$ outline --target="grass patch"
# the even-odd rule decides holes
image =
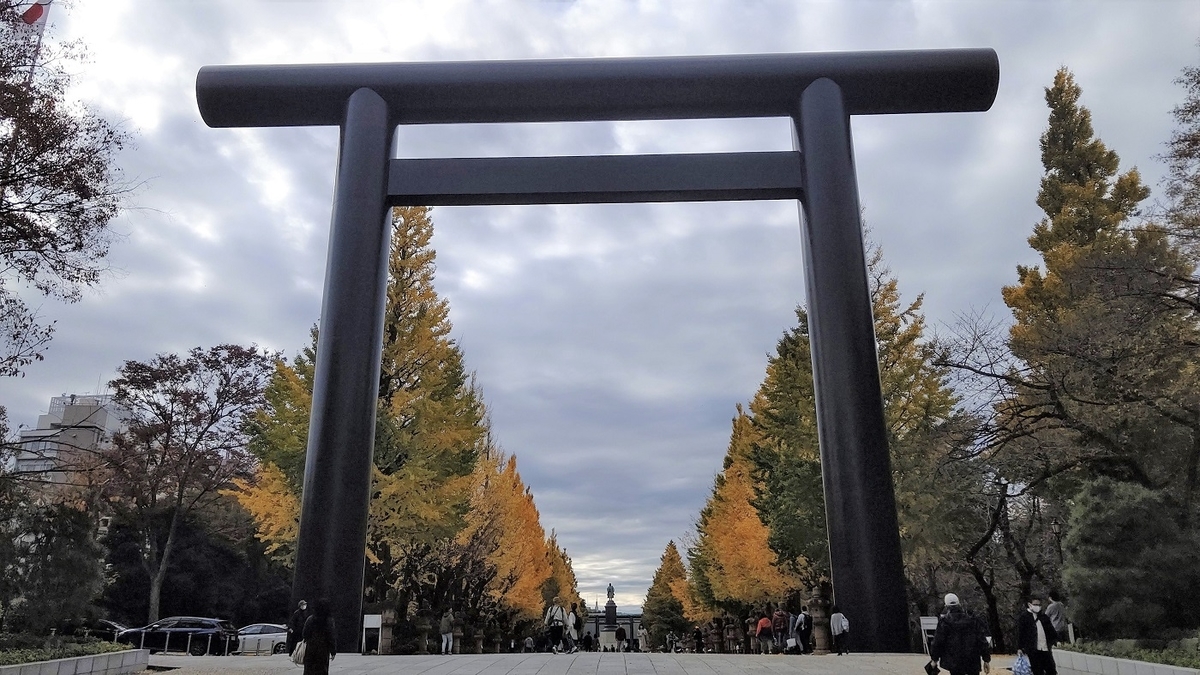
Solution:
[[[105,641],[95,640],[86,642],[72,643],[66,643],[59,646],[47,647],[17,647],[0,650],[0,666],[28,663],[101,654],[127,650],[129,646]]]
[[[1079,641],[1074,644],[1057,644],[1056,649],[1095,655],[1112,657],[1180,667],[1200,669],[1200,652],[1194,649],[1187,649],[1179,647],[1158,649],[1150,649],[1133,645],[1109,642],[1091,642]]]

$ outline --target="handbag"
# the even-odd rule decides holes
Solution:
[[[302,640],[298,642],[291,655],[292,662],[297,665],[303,665],[306,649],[306,642]]]
[[[1027,655],[1023,653],[1018,655],[1012,666],[1012,672],[1016,675],[1032,675],[1032,669]]]
[[[931,659],[924,667],[925,672],[929,675],[938,675],[940,670],[936,663]]]

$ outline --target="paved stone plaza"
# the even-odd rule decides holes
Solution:
[[[571,655],[535,654],[500,654],[437,656],[365,656],[343,653],[331,663],[330,675],[386,674],[413,675],[739,675],[745,673],[764,675],[815,675],[860,673],[864,675],[923,675],[927,657],[920,654],[851,654],[843,656],[775,656],[607,653],[580,653]],[[197,657],[169,655],[153,655],[150,662],[152,668],[179,668],[169,675],[205,675],[209,673],[232,673],[238,675],[300,674],[301,670],[282,655],[268,656]],[[1011,657],[999,656],[993,659],[993,674],[1011,665]]]

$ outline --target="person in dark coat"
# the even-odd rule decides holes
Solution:
[[[952,675],[979,675],[982,666],[985,672],[990,672],[990,647],[987,641],[984,627],[978,619],[963,609],[957,596],[951,592],[945,595],[945,611],[940,617],[933,642],[930,647],[930,658]]]
[[[1053,645],[1057,643],[1058,637],[1050,619],[1041,612],[1041,597],[1034,596],[1029,599],[1026,612],[1021,612],[1017,619],[1017,638],[1018,654],[1025,654],[1029,660],[1033,675],[1058,675],[1052,652]]]
[[[303,668],[303,675],[328,675],[330,661],[336,656],[337,650],[335,624],[330,612],[330,604],[328,599],[322,598],[314,602],[313,613],[306,621],[303,630],[303,638],[305,642],[305,650]]]
[[[303,599],[298,602],[297,608],[293,613],[288,621],[287,628],[286,646],[288,654],[292,654],[295,648],[296,644],[300,641],[305,622],[308,616],[307,611],[307,602]]]

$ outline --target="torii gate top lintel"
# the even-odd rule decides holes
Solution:
[[[361,88],[371,89],[384,99],[395,124],[499,123],[794,116],[800,94],[815,80],[828,77],[841,87],[849,115],[986,111],[993,103],[999,83],[999,60],[991,48],[941,50],[497,61],[356,64],[205,66],[199,72],[195,88],[203,120],[211,127],[256,127],[341,125],[349,95]]]

